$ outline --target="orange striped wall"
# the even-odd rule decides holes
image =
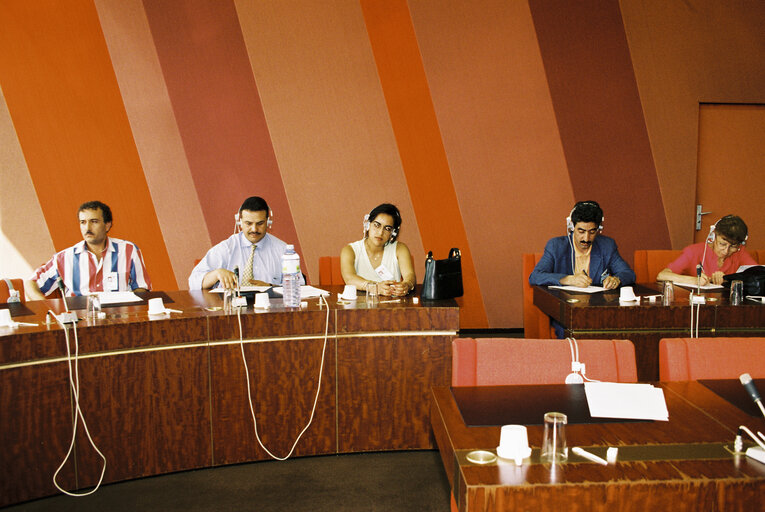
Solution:
[[[466,295],[462,300],[462,328],[522,326],[521,253],[540,251],[548,237],[564,233],[564,219],[575,200],[592,197],[605,205],[607,234],[618,241],[628,261],[632,248],[680,248],[693,239],[687,210],[694,205],[699,102],[765,104],[765,3],[721,7],[715,0],[696,0],[690,4],[657,0],[515,1],[350,0],[257,2],[242,0],[74,0],[70,2],[3,0],[0,13],[0,276],[25,277],[50,254],[80,240],[75,211],[82,201],[99,198],[115,210],[114,235],[134,241],[143,249],[156,288],[184,287],[194,259],[232,231],[232,214],[246,195],[263,194],[275,209],[275,235],[299,245],[309,279],[317,280],[319,256],[338,254],[343,245],[359,237],[362,216],[381,201],[395,202],[405,218],[400,238],[411,247],[420,280],[427,249],[443,257],[452,245],[463,249]]]
[[[98,199],[110,205],[115,216],[111,234],[119,238],[136,240],[143,253],[155,287],[173,289],[176,283],[126,115],[94,5],[90,1],[62,2],[51,1],[29,2],[19,0],[0,3],[0,18],[4,22],[0,34],[0,82],[54,246],[59,250],[80,240],[76,208],[84,201]],[[36,266],[44,262],[38,261],[31,264]]]
[[[467,238],[442,141],[407,4],[404,0],[361,0],[362,7],[398,147],[424,245],[438,258],[445,258],[452,246],[461,249],[465,296],[461,300],[461,324],[480,328],[488,326],[483,300],[476,276],[473,257]]]

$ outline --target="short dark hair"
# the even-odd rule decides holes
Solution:
[[[259,211],[266,211],[267,217],[270,216],[270,209],[267,203],[263,198],[257,196],[253,196],[246,199],[242,204],[239,210],[239,215],[244,210],[256,212]]]
[[[96,210],[100,209],[103,217],[104,223],[112,223],[112,213],[110,207],[104,203],[99,201],[89,201],[84,203],[80,206],[78,210],[78,214],[85,210]]]
[[[730,242],[734,244],[740,244],[747,239],[748,231],[747,225],[745,223],[741,218],[735,215],[726,215],[717,222],[715,226],[715,233],[720,234]]]
[[[571,213],[571,221],[574,226],[580,222],[588,223],[592,222],[599,226],[602,224],[603,218],[603,211],[597,202],[593,201],[581,201],[576,203]]]
[[[384,203],[377,206],[369,212],[369,222],[372,222],[377,216],[381,214],[385,214],[390,215],[393,219],[393,229],[398,230],[402,223],[401,215],[398,209],[395,205],[388,203]]]

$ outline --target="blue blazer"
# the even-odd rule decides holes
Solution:
[[[590,265],[588,274],[592,280],[592,285],[601,286],[603,281],[609,274],[618,277],[622,285],[629,285],[635,283],[636,275],[626,262],[620,256],[616,244],[613,239],[599,234],[593,241],[590,257]],[[554,237],[546,244],[543,256],[529,277],[529,284],[534,285],[559,285],[562,278],[573,274],[572,247],[569,236]]]

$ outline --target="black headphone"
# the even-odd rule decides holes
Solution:
[[[716,237],[716,232],[715,234],[717,224],[722,220],[726,218],[731,217],[731,215],[726,215],[710,226],[710,230],[705,243],[713,243]],[[746,245],[746,241],[748,240],[748,231],[747,234],[742,242],[740,242],[740,245]]]
[[[273,213],[272,209],[268,206],[267,213],[267,229],[271,229],[273,222]],[[241,231],[240,217],[240,213],[238,212],[234,214],[235,222],[234,233]]]
[[[363,237],[366,238],[368,231],[370,227],[370,214],[365,214],[363,222]],[[395,241],[399,231],[399,228],[393,228],[391,232],[391,236],[387,243],[392,243]]]
[[[591,201],[582,201],[577,203],[576,203],[570,212],[566,220],[567,231],[570,233],[574,231],[574,224],[572,221],[572,217],[575,211],[579,208],[583,206],[593,206],[597,208],[601,211],[601,217],[600,222],[598,228],[599,233],[603,231],[603,222],[605,218],[602,213],[602,209],[597,202]]]

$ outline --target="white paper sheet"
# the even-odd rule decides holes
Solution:
[[[675,285],[694,290],[700,288],[702,290],[719,290],[725,288],[720,285],[710,284],[702,285],[698,287],[694,283],[693,285],[685,283],[674,282]]]
[[[649,384],[619,383],[604,383],[586,382],[585,390],[591,417],[653,420],[668,421],[668,412],[664,395],[662,389]]]
[[[315,298],[321,295],[325,296],[329,296],[330,292],[308,285],[302,285],[301,288],[301,299]],[[279,295],[283,295],[283,287],[274,287],[273,291]]]
[[[262,286],[249,285],[240,287],[240,292],[264,292],[271,288],[271,286]],[[224,288],[220,287],[217,287],[210,290],[211,293],[218,293],[222,294],[224,292]]]
[[[119,291],[117,292],[101,292],[97,293],[102,306],[112,304],[136,302],[143,302],[143,300],[132,291]]]
[[[561,289],[566,291],[570,291],[593,294],[591,293],[597,293],[605,291],[605,287],[592,286],[586,287],[566,286],[562,285],[558,286],[556,285],[552,285],[547,288],[552,289]]]

